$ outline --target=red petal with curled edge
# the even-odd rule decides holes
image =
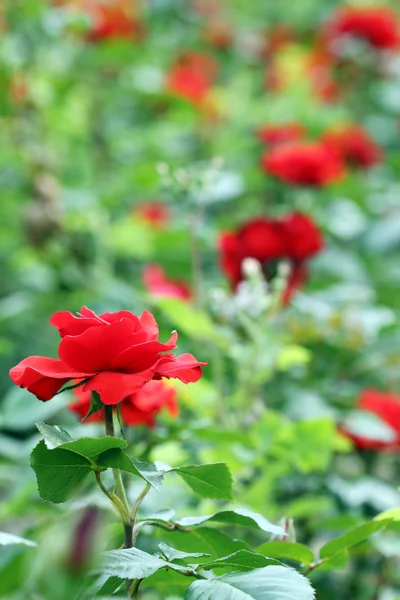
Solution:
[[[156,375],[160,377],[173,378],[177,378],[185,384],[198,381],[202,375],[202,371],[201,367],[207,366],[207,363],[197,361],[193,355],[189,354],[184,354],[177,357],[171,356],[165,356],[160,359],[155,368]]]
[[[71,379],[82,379],[89,376],[90,374],[73,370],[61,361],[56,359],[38,356],[31,356],[22,361],[10,370],[10,377],[14,383],[20,387],[25,388],[39,399],[45,401],[49,400],[60,390],[63,385]]]

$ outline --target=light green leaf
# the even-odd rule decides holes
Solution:
[[[51,449],[65,443],[72,442],[73,440],[69,433],[62,428],[58,426],[53,427],[49,425],[42,421],[36,423],[36,427],[43,436],[46,442],[47,447]]]
[[[24,545],[32,547],[36,547],[37,546],[36,542],[5,532],[0,532],[0,546],[15,545]]]
[[[164,471],[159,471],[154,464],[142,462],[138,460],[132,459],[124,452],[119,448],[113,448],[101,454],[96,462],[99,467],[108,468],[117,468],[124,471],[129,472],[145,480],[153,487],[158,490],[160,489],[163,481]]]
[[[159,548],[161,552],[168,561],[181,560],[188,558],[196,558],[204,556],[210,556],[209,554],[201,553],[193,553],[183,552],[172,547],[163,542],[159,543]]]
[[[267,558],[261,554],[259,554],[243,549],[224,557],[208,562],[200,564],[202,569],[212,569],[226,567],[230,567],[233,569],[241,571],[246,571],[264,567],[270,565],[274,565],[279,564],[277,560]]]
[[[143,579],[164,568],[169,568],[179,572],[187,572],[190,567],[184,567],[168,562],[157,557],[142,551],[136,548],[128,548],[130,549],[115,550],[107,552],[103,555],[104,559],[102,567],[102,572],[111,576],[119,577],[122,579]]]
[[[400,507],[396,507],[387,510],[379,514],[375,517],[375,520],[387,520],[389,519],[395,521],[400,521]]]
[[[197,580],[190,585],[185,596],[185,600],[310,600],[314,600],[314,591],[307,579],[292,569],[280,566],[269,566],[241,574],[228,574],[213,580]]]
[[[386,528],[390,521],[391,520],[376,520],[361,525],[352,529],[343,535],[330,541],[321,548],[320,553],[321,559],[332,557],[344,550],[346,550],[356,545],[365,540],[370,536],[380,530]]]
[[[313,552],[305,545],[299,543],[284,541],[271,541],[260,546],[256,549],[258,553],[262,554],[265,556],[273,558],[293,560],[303,564],[308,565],[312,563],[314,559]]]
[[[216,522],[231,525],[238,525],[262,530],[262,531],[276,535],[285,535],[285,530],[281,527],[271,523],[261,515],[244,508],[235,508],[237,509],[221,511],[214,514],[200,517],[185,517],[176,522],[183,527],[187,526],[189,527],[201,524],[207,522]]]
[[[180,467],[172,469],[192,488],[192,490],[201,496],[207,498],[232,499],[232,479],[230,471],[225,463],[215,463],[206,465],[194,466]]]
[[[154,301],[179,331],[182,331],[189,336],[199,339],[211,339],[215,338],[215,327],[213,323],[206,313],[195,308],[186,302],[175,298],[158,298]]]
[[[279,354],[277,358],[277,368],[284,371],[288,370],[294,366],[303,365],[309,362],[311,358],[311,354],[309,350],[299,345],[294,344],[290,344],[283,348]]]
[[[69,499],[77,492],[92,469],[89,460],[82,456],[68,450],[57,448],[51,450],[47,448],[45,443],[42,439],[31,453],[31,466],[36,474],[39,492],[42,499],[57,503],[63,502]]]

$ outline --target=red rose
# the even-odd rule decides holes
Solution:
[[[380,50],[387,49],[395,49],[399,42],[398,19],[396,11],[392,8],[388,6],[341,6],[326,25],[326,36],[330,42],[344,35],[349,35],[363,39],[376,49]]]
[[[257,131],[257,137],[264,143],[271,145],[275,145],[287,142],[295,141],[304,137],[306,132],[305,128],[300,123],[287,123],[283,124],[271,124],[260,127]]]
[[[382,151],[380,147],[371,137],[368,132],[358,125],[349,125],[338,128],[334,128],[328,131],[323,135],[322,140],[325,145],[333,151],[337,152],[344,160],[354,166],[367,168],[378,164],[382,159]]]
[[[70,379],[83,381],[82,391],[98,391],[104,404],[112,405],[119,403],[152,379],[177,378],[186,383],[198,381],[202,374],[201,366],[207,365],[197,361],[190,353],[176,357],[171,354],[164,354],[176,348],[177,332],[173,333],[167,343],[158,342],[158,326],[153,316],[145,310],[139,318],[128,311],[122,311],[98,315],[84,306],[76,317],[71,312],[59,312],[54,314],[49,322],[58,329],[62,339],[58,348],[59,360],[38,356],[28,357],[10,371],[10,376],[14,383],[28,390],[42,400],[50,400]]]
[[[179,97],[183,98],[196,105],[203,104],[206,100],[218,71],[218,65],[212,56],[204,53],[190,52],[185,52],[179,59],[176,64],[171,67],[166,77],[166,86],[169,92]]]
[[[147,290],[151,295],[159,297],[173,297],[185,300],[190,300],[191,296],[190,287],[185,282],[172,280],[167,277],[164,270],[161,266],[154,264],[150,264],[143,269],[142,276],[144,284]]]
[[[323,242],[321,234],[316,226],[310,218],[298,213],[292,213],[281,219],[258,218],[242,225],[237,232],[223,233],[220,238],[220,266],[234,288],[243,280],[242,263],[245,258],[254,258],[260,262],[267,280],[273,278],[276,262],[286,260],[290,262],[292,267],[291,274],[283,298],[285,302],[289,301],[293,294],[307,279],[307,273],[305,261],[319,252],[323,247]]]
[[[323,143],[313,142],[292,142],[294,143],[283,144],[266,151],[262,157],[261,161],[261,165],[264,171],[289,184],[303,186],[324,186],[339,180],[344,176],[344,168],[340,157],[335,153],[329,150]]]
[[[129,426],[138,426],[143,425],[149,427],[154,427],[155,423],[155,418],[164,408],[167,409],[171,416],[176,417],[179,413],[176,390],[172,387],[167,385],[162,381],[157,381],[153,380],[144,385],[143,387],[127,397],[120,403],[121,416],[124,423]],[[88,414],[90,406],[90,401],[91,391],[83,391],[81,387],[73,390],[77,400],[69,405],[69,409],[77,414],[82,419]],[[98,411],[90,416],[85,422],[91,422],[95,421],[100,422],[104,419],[104,411]]]
[[[394,431],[394,440],[389,442],[368,438],[367,436],[356,435],[342,427],[341,431],[355,443],[358,448],[363,449],[400,450],[400,396],[390,392],[383,392],[373,389],[366,389],[360,395],[356,403],[357,408],[372,413],[377,416]]]
[[[86,0],[83,4],[84,11],[91,17],[91,26],[86,38],[89,42],[100,42],[104,40],[117,39],[129,39],[133,40],[142,38],[144,34],[144,26],[142,22],[132,14],[132,4],[126,0],[115,0],[112,4],[95,0]]]

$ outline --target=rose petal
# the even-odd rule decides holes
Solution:
[[[193,355],[189,354],[183,354],[177,357],[171,356],[165,356],[160,359],[155,368],[156,375],[160,377],[173,378],[177,378],[184,383],[196,382],[202,377],[202,366],[207,366],[207,363],[197,361]]]
[[[61,337],[65,337],[67,335],[77,336],[85,332],[88,328],[101,325],[101,322],[94,318],[82,318],[67,311],[63,311],[53,314],[50,320],[51,325],[57,328]]]
[[[96,375],[89,380],[83,387],[83,391],[97,391],[99,394],[103,403],[109,405],[119,404],[131,394],[151,380],[154,374],[154,368],[149,370],[134,374],[124,374],[113,371],[103,372]]]
[[[77,336],[68,336],[64,337],[60,344],[58,352],[60,359],[74,369],[81,370],[87,372],[105,371],[110,369],[117,355],[131,347],[135,329],[134,322],[129,319],[124,318],[119,321],[100,327],[91,327],[82,334]]]
[[[89,374],[72,370],[60,360],[38,356],[32,356],[23,360],[16,366],[10,370],[10,377],[14,383],[20,387],[27,389],[41,400],[46,401],[50,399],[60,390],[63,385],[71,379],[81,379],[89,376]]]

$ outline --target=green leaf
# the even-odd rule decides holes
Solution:
[[[65,443],[71,442],[74,440],[67,431],[58,426],[53,427],[49,425],[42,421],[36,423],[36,427],[43,436],[49,448],[53,448]]]
[[[144,462],[130,458],[125,452],[118,448],[113,448],[103,453],[98,457],[97,464],[99,467],[108,468],[117,468],[124,471],[129,472],[145,480],[153,487],[158,490],[161,488],[162,483],[165,471],[158,470],[154,464]]]
[[[230,471],[225,463],[215,463],[206,465],[194,466],[180,467],[172,469],[192,488],[192,490],[201,496],[207,498],[232,499],[232,479]]]
[[[103,405],[101,401],[100,396],[97,391],[92,391],[90,397],[90,404],[88,412],[82,420],[84,422],[91,416],[102,410],[104,406]]]
[[[314,600],[314,592],[308,580],[294,570],[286,567],[278,566],[269,566],[241,574],[228,574],[213,580],[197,580],[190,585],[185,596],[185,600],[304,600]]]
[[[80,488],[82,484],[92,469],[89,460],[82,456],[68,450],[57,448],[51,450],[47,448],[45,443],[42,439],[31,453],[31,466],[36,474],[39,492],[42,499],[57,503],[63,502],[71,498]]]
[[[121,438],[117,438],[109,436],[99,438],[90,438],[86,437],[58,446],[58,449],[64,449],[80,455],[91,461],[95,461],[102,454],[108,450],[126,448],[127,444],[125,440]]]
[[[310,565],[314,559],[313,552],[305,545],[299,543],[284,541],[271,541],[262,545],[257,548],[257,552],[272,558],[293,560],[306,565]]]
[[[233,569],[242,571],[252,570],[274,564],[280,564],[275,559],[271,560],[262,555],[246,550],[238,550],[237,552],[215,560],[201,564],[201,569],[206,569],[226,567],[230,567]]]
[[[400,509],[399,507],[395,507],[387,510],[379,514],[375,517],[375,520],[387,520],[389,519],[395,521],[400,521]]]
[[[201,524],[205,522],[216,522],[231,525],[237,525],[262,530],[262,531],[276,535],[285,535],[285,530],[281,527],[271,523],[261,515],[244,508],[236,508],[238,509],[221,511],[214,514],[200,517],[185,517],[177,521],[178,524],[184,527],[188,526],[189,527]]]
[[[333,557],[325,559],[313,566],[313,570],[341,570],[346,568],[349,557],[348,552],[345,550],[334,555]]]
[[[194,338],[211,340],[216,337],[215,328],[213,323],[206,313],[195,308],[186,302],[175,298],[155,298],[155,303],[164,313],[171,322],[176,326],[178,330],[183,332],[189,336]]]
[[[196,558],[204,556],[210,556],[209,554],[203,553],[193,553],[183,552],[172,547],[163,542],[159,543],[159,548],[164,557],[169,561],[180,560],[193,557]]]
[[[36,542],[5,532],[0,532],[0,546],[15,545],[24,545],[32,547],[36,547],[37,546]]]
[[[370,536],[380,530],[386,528],[390,521],[391,520],[376,520],[361,525],[349,531],[338,538],[331,540],[321,548],[320,553],[321,559],[328,558],[333,556],[356,545],[365,540]]]
[[[95,597],[107,597],[112,595],[120,589],[124,582],[124,580],[116,576],[113,576],[108,578],[104,584],[99,589],[95,595]]]
[[[203,527],[197,527],[189,530],[177,531],[171,531],[171,532],[159,529],[158,534],[165,541],[174,545],[174,547],[184,552],[202,552],[206,556],[211,556],[215,558],[223,557],[236,551],[242,549],[248,549],[247,545],[241,540],[234,540],[224,533],[215,528]],[[200,558],[199,562],[203,562]]]

